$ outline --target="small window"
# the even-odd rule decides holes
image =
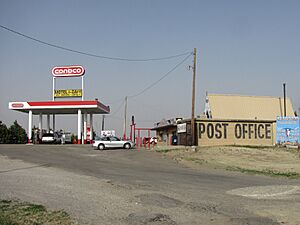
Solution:
[[[102,137],[101,140],[104,141],[109,141],[109,137]]]
[[[113,141],[119,141],[121,140],[116,137],[110,137],[110,140]]]

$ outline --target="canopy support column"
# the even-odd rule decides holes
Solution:
[[[28,126],[28,144],[32,143],[31,142],[32,136],[32,110],[29,110]]]
[[[93,142],[94,137],[93,136],[93,115],[91,112],[90,117],[90,144],[94,143]]]
[[[84,144],[87,144],[87,112],[84,112]]]
[[[82,129],[81,125],[82,123],[81,119],[82,117],[81,113],[81,109],[78,109],[78,128],[77,132],[78,140],[78,144],[81,144],[81,133]]]
[[[81,144],[84,144],[84,112],[82,112],[81,117],[81,141],[82,139]]]
[[[47,131],[49,134],[50,130],[50,114],[47,114]]]
[[[39,136],[41,140],[42,136],[42,131],[43,123],[42,125],[43,121],[42,114],[41,112],[39,115]]]
[[[55,131],[55,114],[53,114],[53,117],[52,120],[53,118],[52,123],[53,121],[52,128],[54,133]]]

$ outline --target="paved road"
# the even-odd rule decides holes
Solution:
[[[299,210],[300,206],[300,181],[248,175],[223,171],[211,170],[203,170],[199,171],[186,168],[171,160],[163,158],[159,153],[145,150],[119,150],[97,151],[88,146],[67,145],[63,146],[37,145],[0,145],[0,198],[16,198],[27,201],[43,204],[54,210],[63,209],[68,212],[82,224],[128,224],[132,225],[149,224],[175,225],[204,224],[240,224],[300,224]]]

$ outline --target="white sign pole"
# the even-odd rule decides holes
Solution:
[[[84,99],[84,76],[82,76],[82,102]]]
[[[52,91],[53,95],[53,101],[55,101],[55,77],[53,77],[53,93]]]

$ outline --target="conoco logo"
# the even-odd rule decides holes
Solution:
[[[81,66],[65,66],[63,67],[54,67],[52,70],[52,72],[53,76],[60,77],[78,76],[82,76],[85,72],[84,68]]]
[[[24,104],[22,103],[14,103],[13,102],[12,107],[16,108],[20,108],[24,107]]]

